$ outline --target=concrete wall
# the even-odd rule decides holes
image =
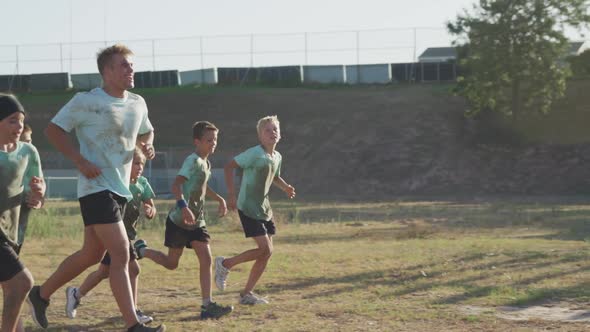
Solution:
[[[171,87],[175,87],[180,85],[180,76],[178,70],[169,70],[165,71],[156,71],[136,72],[134,76],[135,86],[137,88],[152,88]]]
[[[344,74],[344,66],[340,65],[330,65],[328,66],[303,66],[303,82],[306,83],[342,84],[345,83]]]
[[[30,91],[60,90],[66,90],[72,87],[71,86],[69,73],[51,73],[47,74],[30,74]]]
[[[375,64],[373,65],[346,65],[346,83],[351,84],[386,84],[391,82],[390,64]]]
[[[100,74],[96,73],[89,74],[77,74],[71,75],[71,79],[73,88],[79,90],[90,90],[94,88],[102,86],[102,78]]]
[[[216,69],[203,69],[201,70],[196,70],[180,72],[180,84],[185,85],[202,84],[213,85],[217,83],[216,74]]]

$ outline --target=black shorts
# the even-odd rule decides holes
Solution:
[[[238,210],[238,212],[242,225],[244,232],[246,238],[267,235],[271,236],[276,234],[276,228],[274,222],[271,220],[268,221],[255,219],[249,217],[245,215],[242,211]]]
[[[5,282],[12,279],[14,277],[19,273],[24,270],[24,266],[20,260],[18,255],[13,248],[8,242],[0,240],[0,282]]]
[[[80,207],[84,225],[87,226],[98,224],[107,224],[116,223],[122,221],[122,217],[124,214],[124,207],[127,202],[126,198],[120,196],[107,190],[95,193],[79,198]]]
[[[210,241],[210,237],[205,226],[192,230],[188,230],[180,227],[175,224],[167,217],[166,224],[165,237],[165,241],[164,245],[169,248],[192,248],[190,243],[193,241],[197,241],[207,243]]]
[[[131,242],[129,244],[129,249],[130,261],[137,260],[138,258],[135,251],[133,246]],[[108,252],[106,252],[103,258],[100,263],[106,265],[110,265],[111,261],[111,260],[110,256]]]

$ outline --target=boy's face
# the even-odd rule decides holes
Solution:
[[[218,131],[214,130],[206,130],[203,136],[199,139],[195,139],[195,143],[197,150],[198,154],[202,156],[204,155],[206,156],[214,153],[215,149],[217,145]]]
[[[130,89],[134,87],[134,74],[133,63],[131,55],[114,54],[111,59],[109,64],[106,65],[104,69],[104,79],[108,81],[110,85],[114,87],[119,89],[124,90]]]
[[[131,175],[131,179],[135,180],[141,176],[143,172],[144,166],[144,161],[140,158],[134,157],[132,164]]]
[[[23,132],[20,137],[20,140],[21,142],[32,143],[32,137],[31,132]]]
[[[16,112],[0,121],[0,136],[4,142],[9,143],[17,143],[23,131],[24,127],[24,114],[20,112]]]
[[[264,145],[276,145],[279,141],[281,137],[280,132],[280,128],[278,124],[272,121],[268,121],[261,128],[258,134],[260,142]]]

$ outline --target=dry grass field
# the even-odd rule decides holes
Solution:
[[[250,265],[239,266],[230,273],[226,292],[213,291],[215,301],[236,306],[232,315],[218,320],[199,321],[200,291],[198,287],[198,264],[194,252],[186,251],[177,270],[169,271],[146,260],[141,260],[139,304],[144,311],[167,325],[169,331],[545,331],[586,331],[590,329],[590,225],[590,206],[575,198],[515,198],[505,197],[462,201],[417,201],[405,200],[377,203],[306,203],[278,202],[275,206],[278,229],[273,257],[257,288],[257,292],[269,298],[271,304],[260,306],[238,305],[238,292],[245,282]],[[33,214],[22,258],[38,282],[44,281],[63,259],[80,246],[82,225],[74,202],[48,202],[45,210]],[[48,314],[51,331],[123,331],[123,325],[106,281],[82,302],[76,319],[67,319],[64,313],[65,293],[62,289],[54,295]],[[231,255],[253,247],[253,241],[244,239],[236,215],[218,219],[211,217],[212,255]],[[139,233],[152,247],[163,249],[163,228],[160,220],[143,223]],[[172,201],[157,201],[161,220]],[[27,331],[37,331],[27,311],[25,317]],[[69,284],[79,286],[88,271]]]

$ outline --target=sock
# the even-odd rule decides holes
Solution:
[[[211,302],[212,304],[212,299],[210,298],[203,298],[202,301],[202,305],[205,307],[209,305]]]

